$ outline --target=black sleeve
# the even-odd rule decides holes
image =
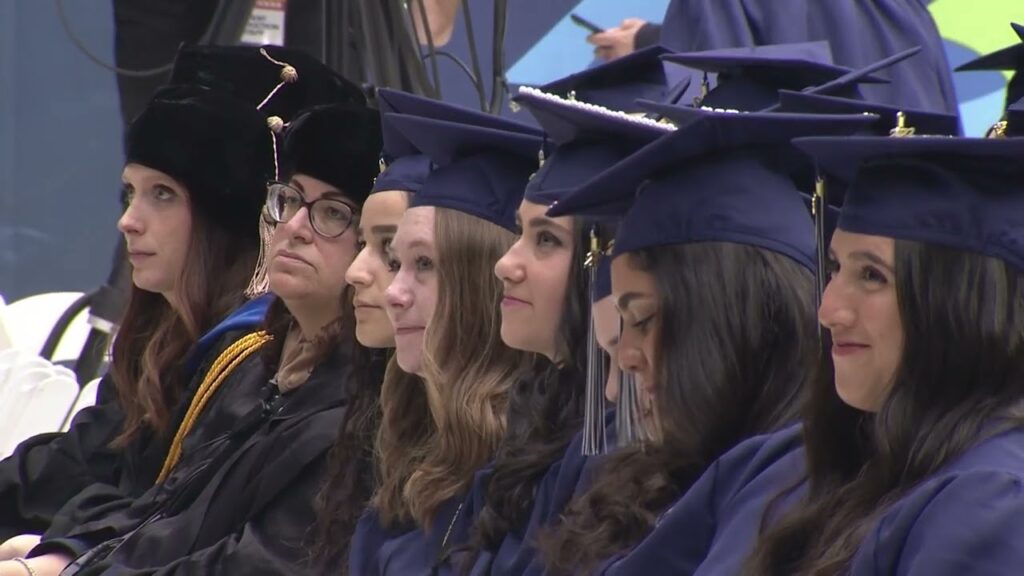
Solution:
[[[123,415],[116,400],[111,379],[107,376],[100,382],[97,404],[82,410],[75,417],[68,432],[43,434],[32,437],[19,444],[12,455],[0,462],[0,541],[25,533],[41,533],[50,525],[58,511],[81,490],[93,483],[115,484],[118,472],[119,452],[108,446],[123,426]]]
[[[659,43],[661,32],[661,24],[648,22],[638,30],[634,39],[634,49],[639,50]]]
[[[284,488],[272,502],[258,513],[248,518],[239,529],[208,546],[161,566],[134,568],[109,559],[87,567],[80,572],[80,576],[108,575],[131,576],[165,576],[241,574],[254,576],[287,574],[292,575],[313,574],[308,565],[309,554],[308,545],[310,531],[316,520],[316,498],[326,472],[326,454],[296,473],[292,483]]]

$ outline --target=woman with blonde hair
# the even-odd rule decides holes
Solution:
[[[353,539],[349,568],[351,574],[408,574],[429,570],[462,536],[472,512],[462,500],[477,470],[490,460],[505,431],[505,414],[508,392],[528,363],[528,356],[504,346],[500,334],[501,283],[492,273],[493,266],[514,241],[515,211],[528,176],[537,169],[536,158],[541,142],[535,129],[437,103],[431,118],[397,114],[387,119],[436,165],[405,213],[389,250],[398,272],[386,293],[387,311],[395,331],[397,369],[421,378],[421,386],[414,391],[391,388],[392,374],[386,379],[381,394],[383,421],[378,440],[380,485]]]

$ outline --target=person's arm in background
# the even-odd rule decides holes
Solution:
[[[587,42],[595,46],[594,53],[597,58],[607,61],[624,56],[634,51],[658,43],[661,25],[649,23],[641,19],[633,18],[627,18],[618,26],[587,36]]]
[[[408,10],[410,14],[419,44],[424,46],[428,44],[428,29],[429,31],[429,39],[436,48],[448,43],[453,33],[456,15],[459,8],[461,0],[408,0]],[[423,13],[425,9],[428,27],[423,26]]]

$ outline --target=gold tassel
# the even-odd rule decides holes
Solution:
[[[999,139],[1006,138],[1006,132],[1008,125],[1007,120],[1002,120],[992,125],[985,134],[985,137],[991,139]]]
[[[914,136],[916,131],[914,127],[908,126],[906,124],[906,119],[905,115],[901,110],[897,114],[897,126],[890,131],[890,137],[907,137]]]
[[[266,294],[269,290],[269,256],[274,227],[264,209],[260,216],[259,229],[260,245],[257,263],[253,274],[245,291],[246,297],[250,299]]]

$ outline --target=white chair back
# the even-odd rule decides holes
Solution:
[[[35,369],[23,373],[18,381],[9,384],[12,393],[8,395],[7,404],[0,409],[4,413],[2,434],[0,432],[0,453],[5,457],[11,454],[20,442],[40,433],[59,431],[74,403],[79,391],[77,383],[74,379],[42,369]]]
[[[6,323],[6,304],[4,298],[0,295],[0,350],[5,350],[11,348],[12,345]]]
[[[4,321],[12,346],[38,355],[42,347],[60,316],[83,294],[79,292],[53,292],[30,296],[8,304],[4,310]],[[74,318],[57,347],[52,360],[61,361],[74,359],[79,356],[90,329],[87,320],[87,313],[83,311]]]

